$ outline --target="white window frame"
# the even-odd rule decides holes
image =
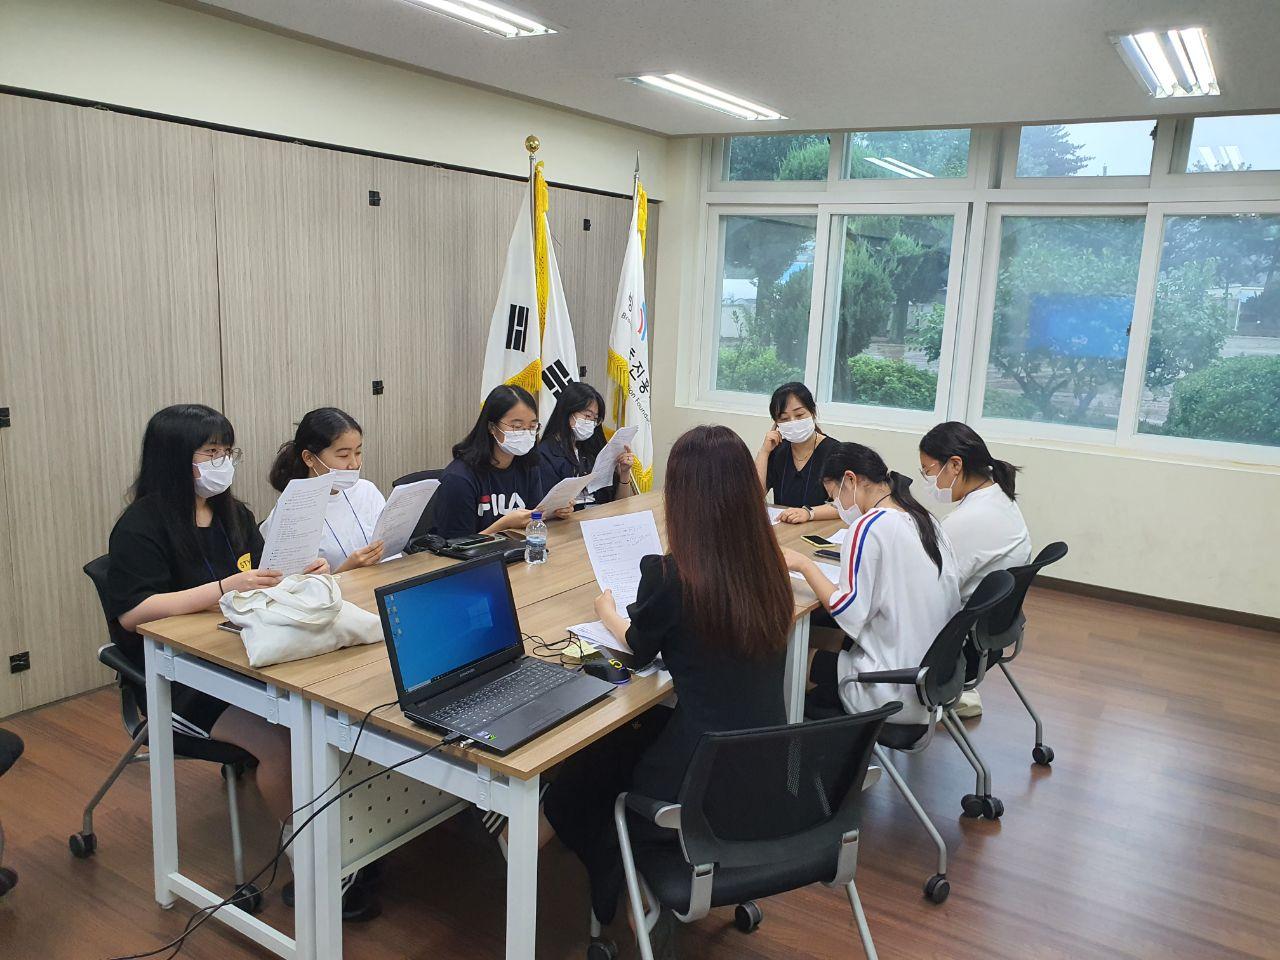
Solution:
[[[914,193],[931,193],[937,191],[972,191],[977,183],[980,144],[983,140],[981,126],[944,127],[924,127],[917,130],[969,130],[969,142],[965,177],[953,178],[886,179],[849,177],[845,175],[845,157],[849,135],[853,133],[868,133],[885,132],[877,130],[858,130],[842,131],[832,136],[832,164],[829,171],[830,179],[841,186],[841,192],[856,194],[859,198],[883,194],[910,191]],[[910,133],[915,131],[903,130],[894,132]]]
[[[1184,170],[1188,159],[1195,117],[1179,117],[1176,122],[1176,129],[1172,138],[1168,183],[1184,189],[1199,189],[1207,186],[1212,190],[1234,187],[1253,187],[1274,188],[1273,193],[1280,190],[1280,170],[1229,171],[1194,173]],[[1248,114],[1232,114],[1224,116],[1240,117],[1249,116]]]
[[[1266,202],[1232,202],[1228,201],[1159,203],[1149,205],[1142,261],[1139,274],[1139,296],[1136,300],[1121,410],[1121,433],[1118,441],[1124,446],[1137,451],[1219,459],[1251,463],[1280,464],[1280,447],[1183,437],[1172,437],[1139,432],[1138,426],[1154,312],[1155,292],[1163,250],[1164,222],[1166,217],[1263,214],[1280,216],[1280,200]]]
[[[715,384],[718,368],[721,291],[725,233],[722,224],[724,217],[813,217],[815,221],[814,267],[805,365],[801,376],[808,382],[816,364],[816,347],[821,316],[825,271],[819,268],[827,258],[826,240],[817,208],[810,205],[773,204],[765,206],[749,204],[720,204],[707,207],[705,223],[707,242],[701,305],[698,309],[700,335],[699,352],[700,362],[694,366],[697,379],[694,394],[698,402],[741,413],[759,413],[766,404],[768,395],[720,389]]]
[[[1012,126],[1004,129],[1001,156],[999,185],[1004,190],[1075,190],[1084,189],[1124,191],[1131,195],[1136,191],[1144,191],[1151,186],[1153,176],[1158,176],[1158,171],[1168,171],[1174,135],[1173,123],[1162,119],[1150,118],[1157,131],[1152,146],[1151,164],[1147,175],[1094,175],[1047,177],[1021,177],[1016,173],[1022,130],[1026,127],[1053,125],[1038,123]]]
[[[829,158],[827,178],[823,180],[728,180],[727,173],[728,145],[733,136],[716,137],[713,143],[711,163],[707,185],[709,190],[730,193],[766,192],[775,193],[791,193],[825,191],[831,179],[831,166]],[[837,151],[835,140],[844,138],[842,134],[825,131],[788,131],[762,136],[799,136],[808,133],[827,137],[831,154]]]
[[[827,416],[836,421],[895,427],[928,428],[948,414],[959,321],[964,263],[965,238],[968,232],[970,204],[954,202],[919,204],[887,203],[833,204],[821,206],[828,233],[826,274],[833,282],[827,282],[821,316],[820,345],[816,359],[818,400]],[[832,400],[835,358],[834,351],[838,327],[836,312],[842,274],[843,244],[835,240],[846,216],[952,216],[953,224],[948,272],[942,349],[939,359],[938,382],[933,409],[926,411]]]
[[[974,345],[968,394],[968,420],[980,434],[1000,439],[1048,439],[1112,447],[1117,446],[1124,408],[1123,383],[1116,429],[1100,428],[1037,421],[987,417],[982,412],[987,383],[987,372],[992,336],[1001,244],[1001,221],[1006,217],[1126,217],[1146,218],[1146,206],[1139,204],[1018,204],[994,203],[988,207],[987,238],[981,273],[977,334]],[[1133,356],[1133,330],[1131,325],[1125,371],[1126,382]],[[1134,315],[1140,306],[1137,299],[1142,279],[1141,260],[1135,286]]]

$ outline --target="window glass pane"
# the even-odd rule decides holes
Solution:
[[[724,179],[732,181],[826,181],[828,172],[829,142],[826,134],[729,137],[726,142]]]
[[[1186,172],[1193,173],[1250,170],[1280,170],[1280,115],[1199,117],[1193,121],[1190,147],[1187,159]]]
[[[803,379],[811,298],[816,222],[815,216],[725,216],[720,221],[724,238],[721,270],[717,362],[714,381],[717,389],[767,394],[786,381]]]
[[[844,178],[893,179],[894,180],[967,177],[970,130],[965,129],[853,132],[846,135]]]
[[[1140,216],[1089,216],[1053,217],[1007,216],[1002,218],[998,277],[983,410],[983,416],[1115,429],[1117,422],[1144,225]]]
[[[1201,439],[1280,446],[1280,215],[1237,214],[1166,217],[1139,421],[1139,432]]]
[[[841,280],[837,295],[832,398],[837,401],[928,411],[935,408],[938,380],[938,361],[942,346],[953,221],[951,215],[874,216],[854,215],[843,217]]]
[[[1150,172],[1155,120],[1025,126],[1021,128],[1016,173],[1018,177],[1043,177],[1148,176]]]

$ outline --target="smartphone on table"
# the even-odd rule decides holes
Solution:
[[[817,534],[810,534],[802,537],[802,541],[814,547],[831,547],[837,545],[832,541]]]

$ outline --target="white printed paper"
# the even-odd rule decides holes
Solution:
[[[430,500],[440,485],[440,480],[427,479],[394,487],[378,519],[370,542],[384,541],[383,557],[390,558],[402,553]]]
[[[580,494],[592,479],[590,475],[580,477],[567,477],[558,482],[544,497],[539,505],[535,509],[542,512],[544,517],[574,503]]]
[[[627,606],[635,601],[640,579],[640,559],[647,555],[662,555],[663,551],[652,511],[645,511],[626,515],[583,521],[581,525],[584,539],[595,577],[602,590],[612,590],[618,614],[627,617]]]
[[[775,525],[779,523],[783,512],[783,508],[765,505],[767,510],[771,524]]]
[[[260,569],[276,570],[288,575],[300,573],[318,558],[328,503],[332,488],[332,480],[326,474],[318,477],[291,480],[279,498],[273,511],[260,563]]]
[[[570,633],[596,648],[603,648],[630,654],[631,650],[626,641],[617,639],[608,629],[602,621],[594,621],[575,625],[569,628]]]
[[[618,459],[634,439],[639,428],[637,425],[623,427],[616,431],[597,457],[587,490],[593,493],[611,484],[614,479]]]
[[[833,544],[840,545],[845,541],[849,528],[844,527],[832,534],[828,538]]]
[[[826,577],[830,580],[833,585],[837,585],[839,580],[840,571],[838,566],[832,564],[817,562],[816,565]],[[796,570],[790,573],[791,578],[802,582],[806,582],[804,576]]]

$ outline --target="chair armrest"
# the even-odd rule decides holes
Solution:
[[[98,652],[98,660],[121,676],[121,678],[137,686],[145,688],[146,684],[145,676],[124,654],[120,649],[113,644],[108,644],[101,647]]]
[[[655,800],[638,794],[628,792],[625,796],[625,802],[628,809],[647,820],[661,827],[672,829],[680,829],[680,805],[672,802]]]
[[[894,670],[867,672],[860,673],[850,679],[858,683],[875,684],[886,683],[915,685],[921,672],[919,668],[912,667]]]

